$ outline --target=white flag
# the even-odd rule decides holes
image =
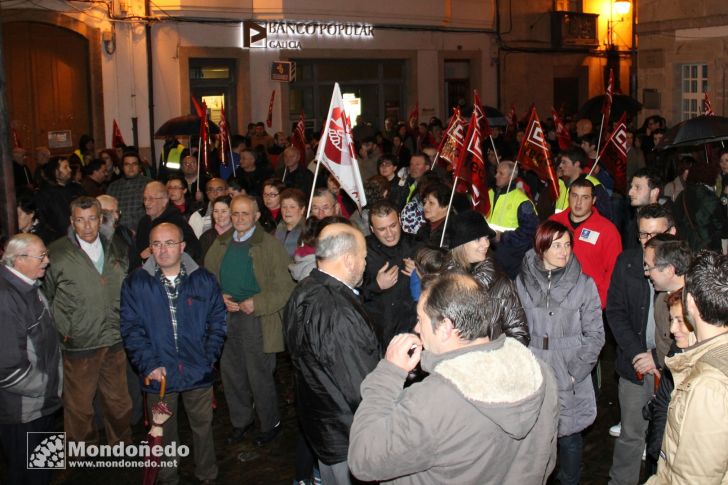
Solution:
[[[343,101],[338,83],[336,83],[334,89],[329,110],[322,137],[319,143],[316,159],[326,167],[337,180],[342,188],[360,208],[366,206],[366,198],[359,168],[355,153],[350,121],[345,112]]]

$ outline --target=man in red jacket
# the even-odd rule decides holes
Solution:
[[[606,306],[607,292],[616,260],[622,250],[621,239],[619,233],[614,224],[600,214],[594,206],[595,199],[593,183],[582,176],[573,182],[569,188],[568,209],[550,217],[550,219],[561,223],[573,231],[573,251],[582,268],[583,272],[594,280],[600,296],[602,308]]]

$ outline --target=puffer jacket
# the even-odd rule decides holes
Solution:
[[[153,258],[149,258],[142,268],[137,269],[125,280],[121,293],[121,330],[128,356],[142,378],[158,367],[165,367],[167,374],[167,391],[179,392],[212,385],[214,364],[220,356],[226,332],[226,312],[221,291],[213,274],[197,265],[189,255],[183,252],[182,263],[186,273],[179,284],[176,309],[177,327],[177,337],[172,329],[168,295],[156,272],[158,268]],[[150,385],[143,388],[147,392],[159,392],[157,381],[152,381]]]
[[[657,473],[646,482],[650,485],[667,484],[693,485],[728,484],[728,333],[724,333],[688,348],[682,353],[666,359],[666,365],[672,372],[675,386],[669,407]]]
[[[97,271],[92,261],[81,247],[71,227],[67,235],[51,244],[48,249],[51,263],[44,278],[43,291],[50,303],[54,316],[56,327],[61,337],[63,349],[67,351],[85,351],[120,344],[119,315],[121,286],[128,269],[128,247],[116,233],[110,240],[100,235],[104,253],[104,264],[102,274]]]
[[[529,346],[537,356],[552,366],[558,383],[560,404],[559,436],[571,435],[584,429],[593,423],[596,417],[596,401],[590,374],[596,363],[605,340],[600,299],[594,280],[582,273],[578,260],[572,255],[565,268],[551,271],[545,270],[543,263],[533,250],[526,253],[521,272],[516,281],[517,291],[527,317],[531,338]]]
[[[376,366],[381,354],[378,340],[373,327],[358,296],[343,283],[315,268],[309,276],[300,282],[291,295],[285,310],[284,323],[285,340],[295,371],[295,384],[297,411],[304,434],[318,458],[326,464],[335,464],[346,460],[349,441],[349,433],[354,414],[361,399],[360,385],[363,380]]]

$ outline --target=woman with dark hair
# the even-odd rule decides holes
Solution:
[[[261,225],[270,233],[274,233],[278,224],[281,222],[281,192],[285,189],[285,185],[277,178],[269,178],[262,183],[261,194],[258,201],[262,200],[262,205],[259,206],[261,214],[260,221]]]
[[[105,149],[99,152],[99,158],[105,162],[107,171],[106,178],[106,185],[124,176],[123,175],[121,169],[121,163],[114,149]]]
[[[18,195],[16,202],[18,228],[18,232],[23,233],[31,233],[41,238],[46,246],[56,239],[61,236],[43,221],[38,213],[36,205],[32,195],[24,192]]]
[[[212,214],[213,226],[201,234],[199,240],[202,251],[202,255],[201,260],[204,261],[205,256],[209,249],[217,238],[228,231],[232,229],[231,211],[230,207],[232,199],[228,194],[215,199],[212,205]]]
[[[431,184],[424,189],[422,198],[424,217],[426,221],[417,233],[418,240],[427,244],[440,245],[441,237],[443,233],[445,218],[447,214],[451,192],[451,187],[441,182]]]
[[[514,283],[502,272],[496,269],[494,261],[488,254],[491,239],[496,233],[490,228],[482,215],[472,210],[468,210],[456,215],[451,215],[447,230],[449,242],[451,248],[447,265],[447,270],[459,269],[469,273],[479,281],[490,298],[498,301],[498,325],[493,326],[493,333],[490,337],[492,341],[503,333],[527,346],[530,340],[526,316],[519,300]]]
[[[281,219],[276,228],[275,232],[275,236],[284,246],[288,253],[289,257],[293,258],[294,253],[299,245],[299,238],[302,232],[307,204],[306,195],[298,189],[292,188],[281,191],[279,196],[280,202],[280,213]]]
[[[558,451],[560,465],[557,478],[561,484],[578,484],[580,479],[583,443],[581,432],[593,423],[596,417],[596,400],[591,375],[604,342],[604,333],[600,298],[594,280],[582,273],[579,263],[572,253],[572,234],[568,228],[556,221],[545,221],[539,225],[535,235],[534,247],[526,253],[520,273],[516,280],[517,293],[527,317],[530,334],[529,348],[540,358],[552,367],[558,384],[560,407],[558,431]]]

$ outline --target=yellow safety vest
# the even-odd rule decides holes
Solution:
[[[568,194],[569,190],[566,186],[565,182],[559,178],[560,193],[555,205],[555,213],[559,213],[567,209],[569,205],[568,202]],[[599,180],[593,176],[587,176],[586,179],[592,182],[595,188],[602,183]]]
[[[185,145],[180,144],[170,150],[168,154],[167,159],[164,165],[168,168],[178,170],[181,166],[181,155],[185,149]]]
[[[80,149],[76,149],[73,153],[78,157],[80,162],[82,166],[85,166],[86,164],[84,157]]]
[[[500,195],[494,204],[494,193],[493,189],[489,189],[488,194],[490,205],[490,212],[486,218],[488,223],[491,228],[497,231],[503,232],[515,230],[519,227],[518,218],[518,208],[523,202],[527,201],[533,204],[523,191],[517,188],[505,194]]]

